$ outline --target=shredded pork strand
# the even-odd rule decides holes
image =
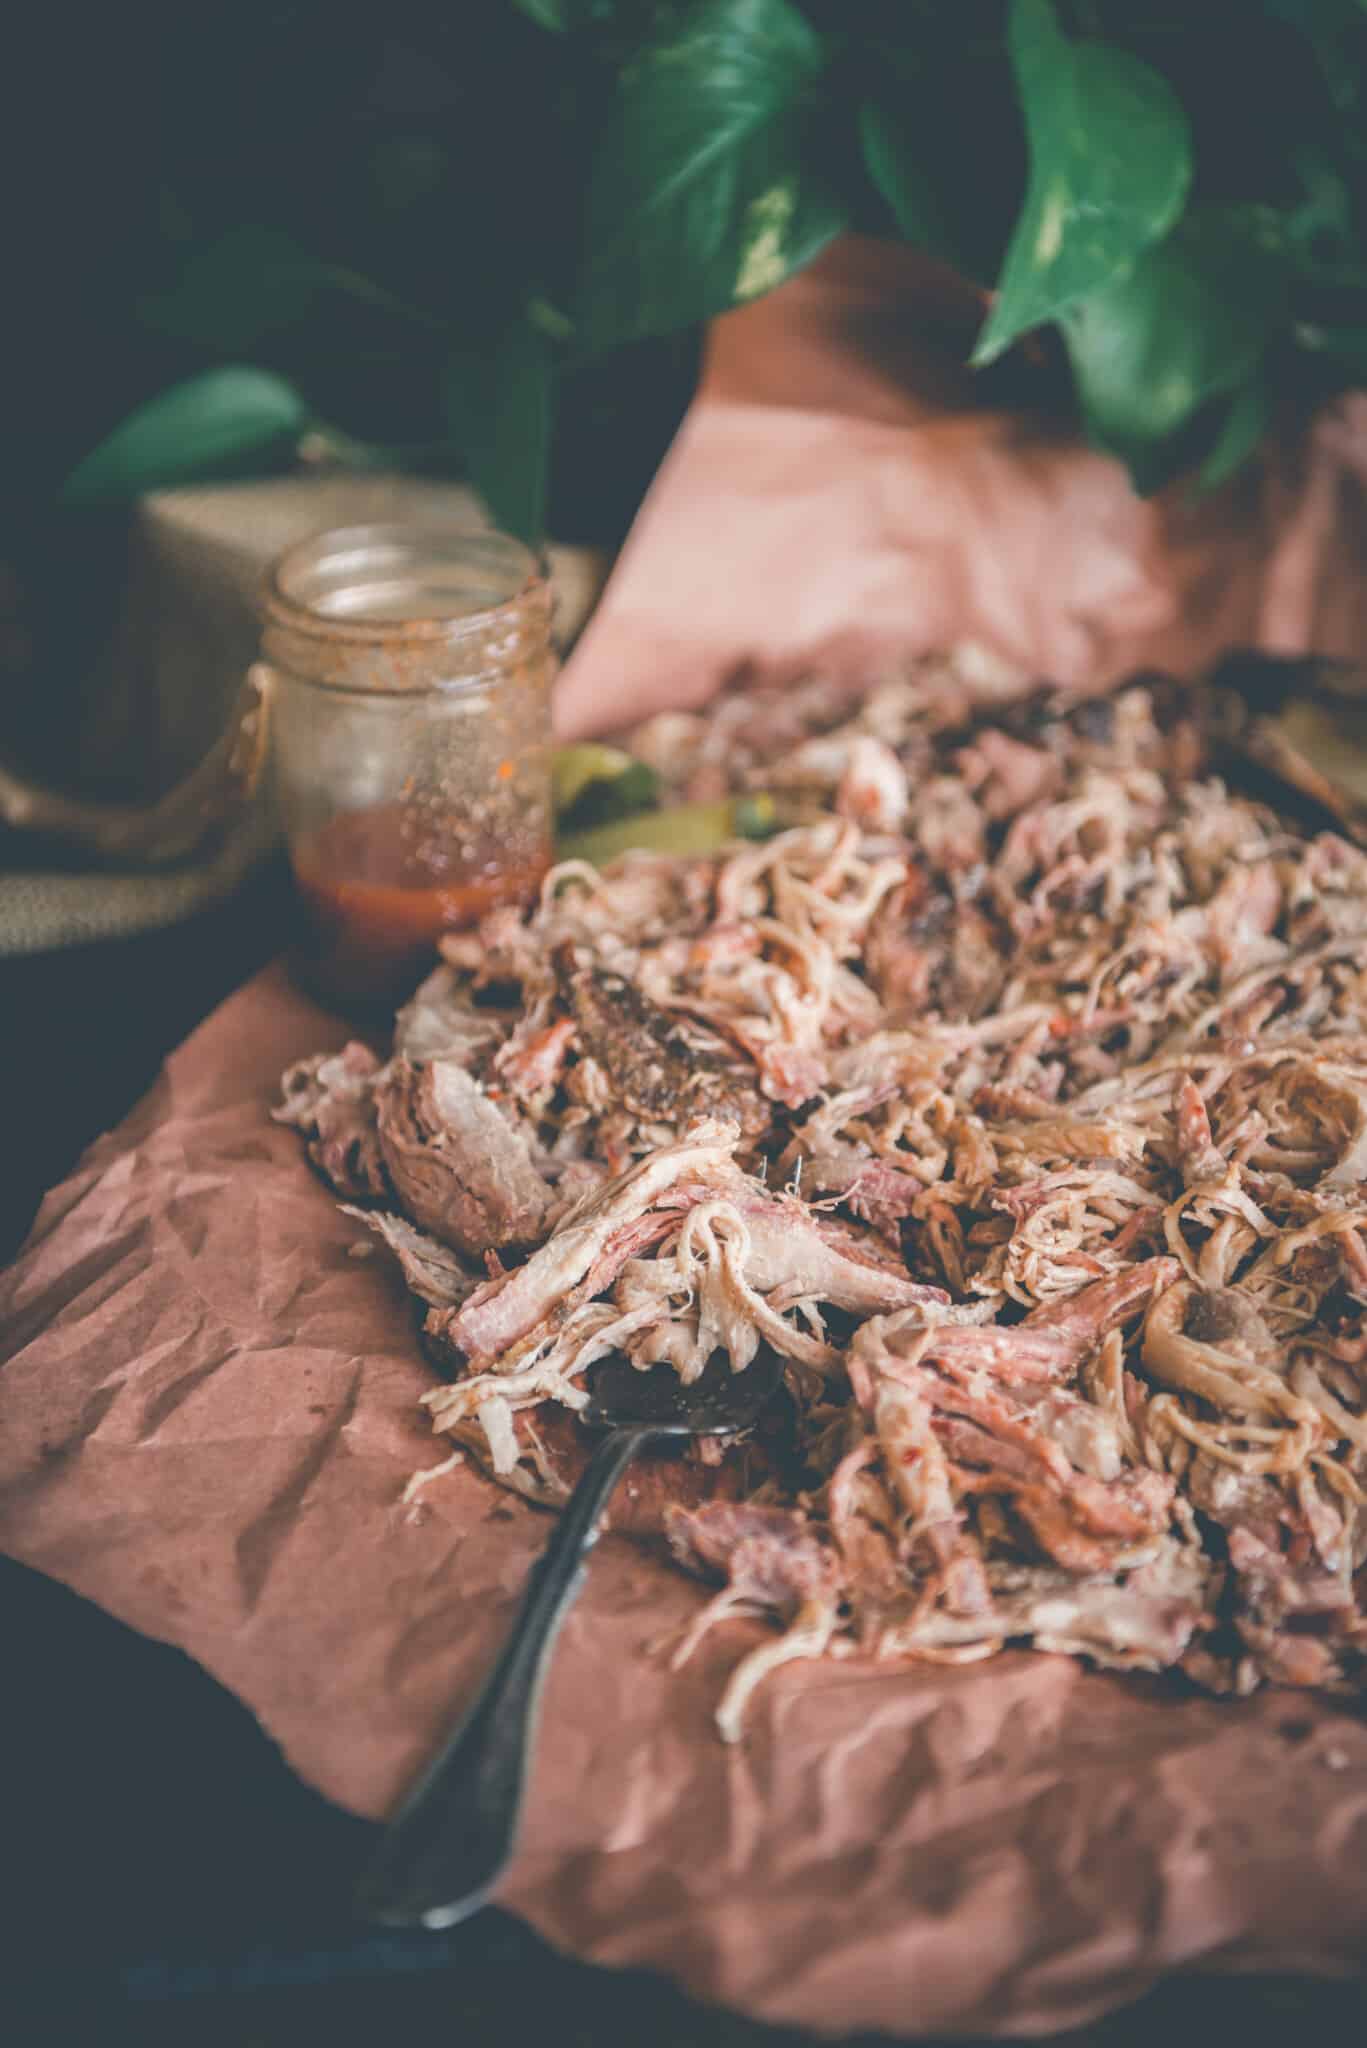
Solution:
[[[543,1403],[581,1410],[592,1363],[611,1351],[694,1378],[718,1352],[743,1371],[763,1344],[788,1361],[787,1448],[755,1498],[666,1511],[678,1561],[722,1586],[698,1627],[742,1613],[779,1624],[733,1675],[719,1719],[730,1738],[764,1673],[791,1658],[852,1654],[964,1662],[1019,1641],[1123,1669],[1179,1669],[1220,1692],[1275,1682],[1360,1690],[1367,1661],[1367,856],[1331,833],[1307,836],[1204,771],[1200,703],[1161,683],[1072,707],[1037,698],[973,719],[984,680],[968,653],[921,664],[855,703],[820,679],[780,693],[753,689],[652,723],[630,741],[681,798],[768,786],[809,807],[810,823],[703,860],[629,854],[601,873],[578,862],[553,869],[530,916],[502,910],[446,944],[444,962],[404,1011],[387,1065],[359,1046],[291,1069],[279,1117],[302,1131],[316,1166],[397,1255],[449,1377],[425,1396],[433,1426],[530,1499],[562,1496],[534,1426]]]

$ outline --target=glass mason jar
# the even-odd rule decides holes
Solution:
[[[552,828],[550,784],[551,589],[535,556],[518,542],[491,531],[378,525],[339,529],[291,549],[273,566],[263,596],[262,669],[270,699],[277,792],[303,916],[295,968],[312,991],[347,1008],[390,1007],[409,993],[433,959],[441,933],[471,924],[495,905],[529,901],[550,861]]]

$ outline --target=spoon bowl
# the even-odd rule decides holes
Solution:
[[[663,1364],[641,1370],[620,1354],[611,1354],[592,1370],[590,1400],[582,1418],[589,1427],[610,1429],[645,1426],[657,1435],[681,1437],[735,1435],[752,1427],[777,1391],[783,1376],[783,1360],[767,1347],[762,1347],[748,1366],[736,1372],[724,1351],[714,1353],[697,1380],[685,1385],[674,1368]]]

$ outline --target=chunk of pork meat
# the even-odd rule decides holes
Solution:
[[[420,1066],[400,1058],[391,1063],[375,1090],[379,1139],[387,1174],[406,1212],[423,1229],[458,1250],[479,1258],[489,1249],[533,1242],[544,1235],[558,1206],[554,1192],[536,1168],[527,1138],[505,1118],[461,1066],[441,1058]]]
[[[282,1079],[283,1104],[271,1112],[274,1120],[299,1130],[306,1139],[308,1155],[339,1195],[354,1199],[386,1196],[390,1193],[377,1126],[374,1085],[382,1064],[366,1046],[352,1041],[340,1053],[304,1058],[289,1068]]]
[[[953,924],[953,900],[946,890],[930,891],[924,871],[913,866],[906,881],[889,893],[874,915],[863,951],[864,965],[870,981],[886,1008],[912,1015],[931,1007],[933,983],[946,958]]]
[[[1056,789],[1060,778],[1058,763],[1050,754],[1025,743],[996,728],[985,726],[961,755],[959,765],[967,785],[979,795],[986,816],[995,823],[1010,818],[1028,806],[1039,802]]]
[[[831,1639],[838,1617],[838,1561],[836,1555],[809,1531],[800,1512],[717,1504],[687,1516],[671,1516],[666,1527],[678,1562],[724,1572],[728,1583],[695,1621],[680,1656],[717,1620],[737,1611],[772,1613],[786,1623],[784,1635],[755,1647],[732,1673],[715,1716],[719,1732],[728,1743],[740,1740],[747,1703],[761,1681],[778,1666],[791,1660],[821,1656]]]
[[[1021,1348],[1041,1357],[1052,1351],[1050,1377],[1059,1378],[1073,1372],[1108,1333],[1135,1319],[1157,1295],[1177,1280],[1180,1269],[1174,1258],[1158,1257],[1141,1262],[1116,1275],[1104,1278],[1033,1311],[1015,1330],[1006,1332],[1028,1340]]]
[[[1342,1683],[1348,1670],[1361,1670],[1367,1659],[1367,1631],[1359,1615],[1346,1558],[1340,1571],[1328,1571],[1314,1558],[1297,1559],[1275,1546],[1278,1532],[1267,1531],[1268,1541],[1236,1523],[1228,1532],[1229,1561],[1235,1577],[1234,1619],[1237,1632],[1263,1675],[1275,1682],[1302,1687],[1335,1687]]]
[[[1004,1498],[1041,1553],[1072,1572],[1108,1571],[1150,1549],[1167,1524],[1174,1488],[1170,1477],[1144,1469],[1119,1468],[1092,1439],[1093,1432],[1069,1437],[1045,1404],[1083,1406],[1075,1397],[1051,1391],[1042,1402],[1024,1398],[976,1371],[965,1379],[952,1377],[927,1362],[904,1360],[891,1369],[866,1345],[864,1357],[876,1374],[863,1402],[871,1407],[896,1489],[924,1485],[927,1470],[941,1471],[939,1507],[917,1506],[918,1519],[947,1527],[957,1520],[951,1505],[959,1498]],[[921,1418],[913,1437],[901,1425],[902,1417]],[[903,1470],[909,1442],[915,1451],[914,1470]],[[1078,1457],[1108,1473],[1104,1478],[1076,1463]],[[911,1406],[894,1400],[894,1390],[913,1396]]]
[[[724,1575],[736,1601],[750,1604],[787,1619],[806,1601],[835,1594],[840,1562],[799,1511],[717,1501],[691,1510],[676,1507],[666,1513],[666,1534],[675,1558],[687,1569],[702,1575]]]
[[[925,883],[914,876],[880,906],[863,953],[870,979],[891,1016],[911,1018],[929,1010],[948,1019],[965,1020],[983,1016],[1000,994],[1006,975],[1006,961],[998,935],[985,913],[971,901],[957,901],[940,889],[928,892]]]
[[[343,1212],[363,1223],[386,1243],[397,1258],[405,1281],[411,1293],[430,1307],[448,1309],[459,1305],[480,1284],[480,1277],[445,1245],[418,1230],[403,1217],[384,1211],[366,1210],[343,1204]]]
[[[542,1012],[536,1011],[524,1018],[496,1055],[495,1069],[500,1085],[509,1087],[524,1105],[542,1103],[561,1078],[569,1052],[577,1037],[574,1018],[563,1018],[547,1023]]]
[[[934,1308],[949,1304],[949,1297],[943,1290],[912,1281],[901,1262],[881,1242],[831,1218],[815,1217],[798,1202],[764,1198],[749,1190],[735,1197],[748,1226],[750,1243],[745,1262],[745,1278],[756,1291],[767,1296],[778,1313],[801,1299],[823,1303],[863,1317],[918,1306]]]
[[[839,815],[849,818],[871,833],[896,833],[905,819],[909,797],[907,772],[890,745],[865,732],[844,730],[806,740],[773,769],[767,779],[774,788],[807,789],[834,794],[834,807]]]
[[[889,1361],[883,1369],[898,1372],[897,1349],[908,1345],[918,1363],[931,1361],[962,1379],[981,1372],[1006,1382],[1045,1383],[1068,1379],[1108,1333],[1137,1317],[1160,1290],[1174,1282],[1180,1269],[1172,1258],[1153,1258],[1034,1310],[1020,1324],[934,1324],[926,1336],[909,1321],[898,1340],[897,1326],[871,1329],[863,1342],[879,1344]]]
[[[1178,1077],[1175,1089],[1174,1105],[1180,1166],[1185,1186],[1191,1188],[1207,1181],[1223,1179],[1228,1169],[1227,1162],[1214,1141],[1206,1105],[1200,1091],[1190,1076],[1183,1074]]]
[[[994,1613],[1004,1637],[1030,1639],[1037,1650],[1079,1656],[1112,1668],[1158,1671],[1172,1668],[1211,1625],[1208,1609],[1218,1593],[1220,1570],[1192,1545],[1168,1537],[1151,1560],[1127,1573],[1078,1577],[1051,1566],[994,1574]]]
[[[453,1319],[446,1334],[471,1360],[490,1361],[539,1324],[563,1299],[592,1279],[594,1293],[609,1287],[625,1263],[642,1249],[638,1227],[648,1211],[664,1206],[676,1214],[717,1193],[718,1184],[733,1174],[732,1157],[740,1135],[735,1125],[706,1121],[687,1137],[637,1163],[579,1204],[524,1265],[488,1281]]]
[[[413,1062],[442,1058],[469,1069],[500,1040],[501,1027],[496,1017],[473,1008],[469,1001],[470,979],[448,965],[440,965],[424,980],[408,1004],[399,1010],[395,1022],[393,1052]]]

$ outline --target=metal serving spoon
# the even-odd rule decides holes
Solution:
[[[735,1374],[720,1353],[689,1388],[665,1365],[643,1373],[617,1357],[598,1366],[583,1420],[608,1432],[588,1464],[532,1573],[511,1635],[475,1702],[392,1820],[359,1887],[356,1905],[365,1918],[396,1926],[451,1927],[484,1904],[513,1850],[541,1688],[553,1641],[579,1589],[601,1517],[623,1472],[643,1447],[660,1438],[734,1435],[752,1428],[782,1382],[782,1360],[763,1348],[748,1368]]]

